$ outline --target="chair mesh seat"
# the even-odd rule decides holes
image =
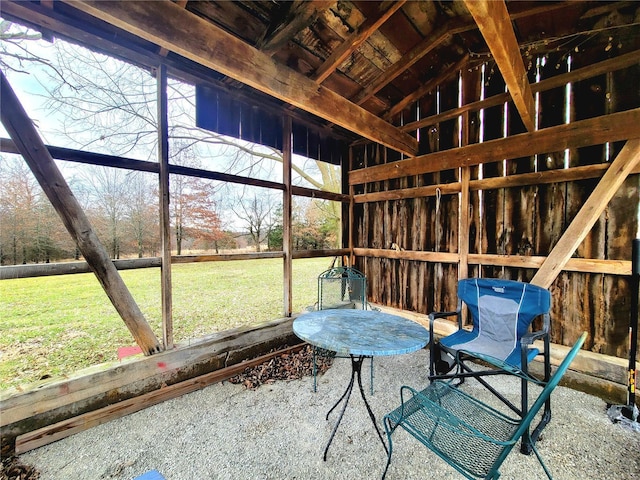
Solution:
[[[472,476],[484,478],[489,474],[496,461],[507,445],[511,445],[513,436],[519,426],[518,422],[482,404],[460,390],[442,382],[435,382],[386,416],[392,428],[399,424],[407,431],[447,461],[458,466]],[[490,442],[486,437],[495,440]]]

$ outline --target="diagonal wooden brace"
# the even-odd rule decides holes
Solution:
[[[0,72],[1,121],[55,209],[111,301],[144,353],[148,355],[162,351],[163,349],[108,255],[106,250],[99,240],[83,210],[64,178],[4,75]]]

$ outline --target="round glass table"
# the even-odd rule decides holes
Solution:
[[[327,421],[332,411],[342,403],[342,409],[325,449],[323,457],[326,461],[327,453],[344,413],[356,381],[368,412],[386,452],[386,446],[374,415],[367,400],[362,384],[361,371],[363,360],[368,357],[403,354],[416,351],[426,346],[430,340],[428,330],[419,324],[399,316],[371,310],[339,309],[328,309],[303,314],[293,321],[293,331],[298,337],[315,346],[335,352],[340,355],[349,356],[351,360],[352,372],[349,384],[343,394],[326,415]]]

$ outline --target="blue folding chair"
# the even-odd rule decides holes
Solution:
[[[458,379],[461,384],[468,376],[476,379],[518,415],[524,416],[528,410],[528,382],[545,385],[550,377],[549,331],[550,327],[550,291],[528,283],[499,279],[474,278],[460,280],[458,286],[458,304],[456,312],[435,312],[429,315],[431,339],[435,319],[457,316],[458,331],[430,344],[430,380],[443,379]],[[519,407],[495,389],[484,377],[499,374],[515,374],[521,378],[521,399]],[[531,454],[531,446],[551,419],[551,405],[548,399],[540,421],[532,433],[526,432],[523,438],[521,452]],[[541,353],[543,358],[544,371],[542,381],[529,374],[528,364]],[[463,323],[463,304],[467,307],[472,324],[471,329],[465,329]],[[477,364],[479,360],[490,365],[489,369],[471,368],[469,361]],[[531,331],[532,322],[538,317],[542,318],[541,330]],[[534,346],[534,340],[543,340],[544,348],[542,352]]]

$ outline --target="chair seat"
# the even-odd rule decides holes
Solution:
[[[399,425],[455,468],[462,470],[472,477],[483,478],[487,477],[498,458],[508,446],[514,443],[512,439],[519,426],[520,420],[511,418],[471,397],[461,390],[441,381],[436,381],[420,392],[404,387],[414,395],[385,417],[392,429]]]
[[[455,356],[455,351],[464,350],[470,354],[477,353],[495,358],[514,367],[522,368],[521,353],[522,348],[519,342],[512,342],[512,346],[508,350],[507,354],[501,353],[505,351],[504,345],[498,341],[493,341],[489,338],[481,337],[474,331],[459,330],[454,333],[440,340],[440,344],[450,350],[452,355]],[[527,350],[527,362],[532,362],[540,352],[538,348],[532,347]]]

